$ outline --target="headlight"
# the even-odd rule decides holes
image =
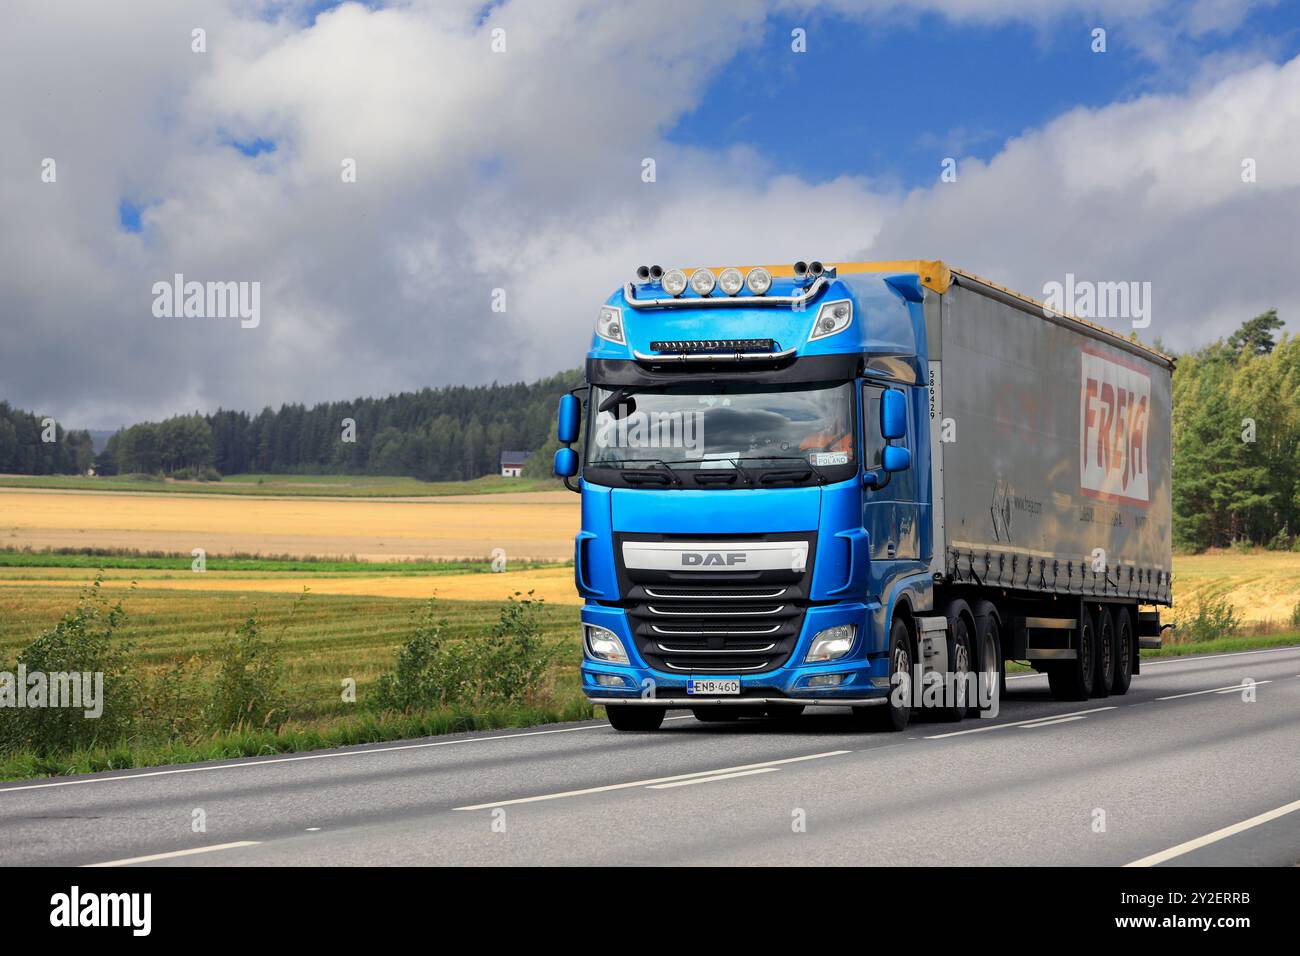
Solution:
[[[856,630],[855,625],[845,624],[822,630],[815,635],[811,646],[805,658],[805,663],[815,663],[833,660],[843,657],[852,649]]]
[[[852,303],[848,300],[837,300],[821,304],[814,326],[809,338],[815,340],[839,333],[850,326],[852,319]]]
[[[680,296],[685,290],[687,286],[687,279],[685,273],[680,269],[672,269],[663,274],[661,281],[661,285],[665,292],[675,297]]]
[[[628,656],[618,636],[606,628],[588,624],[583,626],[587,653],[593,659],[610,663],[621,664],[629,664]]]
[[[724,293],[730,296],[736,295],[744,286],[744,281],[741,271],[735,268],[726,268],[718,275],[718,283]]]
[[[603,306],[600,311],[596,327],[597,336],[618,344],[626,344],[624,335],[620,309],[612,306]]]
[[[708,269],[701,268],[694,271],[690,278],[690,287],[696,294],[702,297],[708,296],[713,291],[716,280],[714,274]]]
[[[769,290],[772,284],[772,277],[769,271],[761,267],[756,267],[748,271],[745,279],[745,283],[750,292],[755,295],[763,295]]]

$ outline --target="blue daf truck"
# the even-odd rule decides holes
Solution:
[[[586,384],[561,398],[555,471],[581,498],[581,529],[575,542],[575,582],[582,599],[582,689],[618,730],[657,730],[668,709],[687,709],[704,722],[795,715],[810,707],[847,707],[864,725],[899,731],[920,707],[949,720],[997,712],[1006,660],[1024,661],[1045,674],[1058,700],[1124,694],[1139,666],[1139,647],[1160,645],[1159,607],[1171,604],[1170,411],[1172,360],[1154,349],[939,261],[911,261],[681,269],[644,266],[600,307],[585,369]]]

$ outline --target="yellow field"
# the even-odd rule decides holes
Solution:
[[[0,547],[125,548],[186,554],[200,546],[213,556],[238,553],[327,557],[353,555],[364,560],[484,558],[500,546],[511,562],[569,560],[579,521],[578,497],[568,492],[530,492],[415,499],[332,498],[324,499],[159,495],[0,489]],[[110,583],[138,580],[142,587],[231,592],[299,592],[306,586],[315,594],[498,601],[515,592],[533,590],[551,604],[578,604],[571,567],[493,573],[409,575],[330,572],[108,571]],[[1186,612],[1199,596],[1226,598],[1245,622],[1287,622],[1300,598],[1300,553],[1259,551],[1247,554],[1228,552],[1174,558],[1174,590],[1177,612]],[[19,588],[34,584],[80,586],[95,576],[93,570],[72,568],[0,568],[0,588]]]
[[[313,594],[425,599],[436,596],[440,599],[499,602],[516,593],[535,592],[535,596],[557,605],[582,603],[575,590],[572,566],[495,573],[476,572],[421,575],[383,575],[332,573],[255,572],[130,570],[110,569],[103,572],[106,592],[128,587],[131,581],[146,589],[249,593],[301,593],[305,587]],[[88,584],[101,572],[81,568],[0,568],[0,589],[20,589],[26,586],[65,586],[73,589]]]
[[[365,560],[485,558],[501,547],[511,561],[565,560],[572,557],[572,541],[579,524],[578,496],[564,491],[406,499],[321,499],[60,492],[4,489],[0,491],[0,547],[65,548],[119,548],[187,554],[200,547],[209,555],[250,554],[306,556],[353,556]]]
[[[1300,552],[1255,551],[1250,553],[1221,552],[1175,557],[1173,582],[1176,610],[1184,612],[1194,605],[1198,597],[1225,599],[1234,606],[1239,617],[1248,622],[1289,622],[1294,608],[1300,603]]]

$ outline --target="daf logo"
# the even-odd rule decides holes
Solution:
[[[745,563],[748,555],[744,552],[683,552],[681,556],[682,566],[733,566]]]

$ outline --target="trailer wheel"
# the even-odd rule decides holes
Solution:
[[[1000,701],[1005,688],[1005,663],[1002,657],[999,620],[992,604],[980,601],[976,606],[976,645],[979,651],[977,662],[979,681],[977,688],[989,687],[989,706],[982,706],[980,697],[973,703],[969,712],[972,717],[985,713],[996,716],[1000,708]]]
[[[702,722],[727,722],[738,721],[744,717],[749,710],[745,705],[731,705],[722,704],[701,706],[692,709],[693,717]]]
[[[610,704],[605,706],[607,718],[614,729],[620,731],[654,731],[660,728],[666,713],[666,708],[641,705],[618,705]]]
[[[1047,670],[1051,692],[1054,698],[1060,701],[1073,701],[1084,700],[1091,696],[1096,674],[1096,632],[1092,614],[1084,607],[1081,612],[1080,627],[1080,639],[1075,660],[1054,662]]]
[[[1129,688],[1133,673],[1133,658],[1134,648],[1132,619],[1129,610],[1122,605],[1115,605],[1113,619],[1114,655],[1115,665],[1112,692],[1117,695],[1124,695]]]
[[[1109,696],[1113,688],[1116,670],[1114,631],[1111,615],[1104,605],[1098,605],[1093,615],[1096,630],[1097,668],[1092,695],[1099,698]]]
[[[951,602],[948,609],[949,627],[951,635],[949,650],[949,671],[947,677],[951,682],[950,686],[944,688],[945,705],[936,710],[936,716],[941,720],[956,722],[963,718],[972,704],[969,693],[969,677],[977,672],[974,635],[970,626],[969,607],[963,600]],[[953,697],[949,704],[949,693]]]
[[[890,688],[888,702],[882,705],[853,708],[854,718],[873,729],[894,732],[905,730],[910,721],[912,706],[912,686],[913,657],[911,639],[906,625],[901,619],[895,618],[890,631],[889,659],[890,663]]]

